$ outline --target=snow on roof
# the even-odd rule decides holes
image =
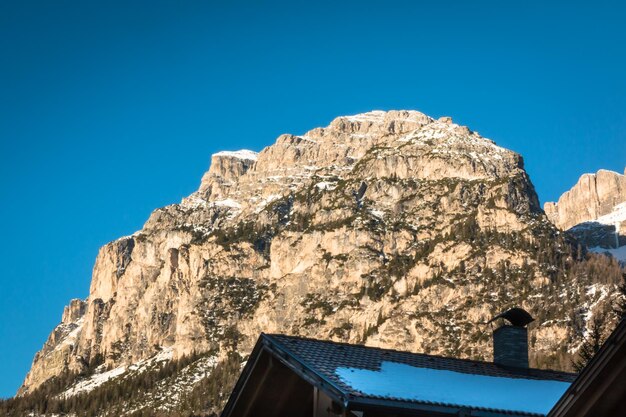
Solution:
[[[258,153],[247,149],[244,149],[236,151],[223,151],[213,154],[213,156],[227,157],[231,157],[246,160],[251,160],[256,161],[258,157]]]
[[[330,383],[355,402],[362,401],[378,401],[382,404],[393,402],[399,407],[406,407],[410,404],[438,404],[446,407],[497,410],[497,414],[532,415],[543,414],[552,407],[575,378],[573,374],[529,368],[523,369],[501,367],[491,362],[475,361],[419,354],[282,335],[263,335],[263,339],[272,343],[275,348],[294,358],[302,365],[304,372],[313,372]]]
[[[368,396],[390,398],[413,401],[442,403],[462,406],[543,414],[547,414],[571,384],[561,381],[498,377],[457,372],[446,370],[425,368],[385,361],[381,363],[380,370],[374,370],[344,367],[336,369],[336,373],[344,383]]]

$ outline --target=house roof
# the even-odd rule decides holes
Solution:
[[[262,334],[252,355],[257,355],[262,351],[269,353],[347,409],[358,410],[370,407],[419,410],[456,415],[462,410],[472,410],[472,416],[495,416],[512,415],[529,416],[546,415],[575,378],[573,374],[544,370],[507,368],[492,363],[420,354],[290,336]],[[236,391],[243,389],[244,376],[252,370],[245,369],[228,403],[236,400]],[[252,356],[248,362],[251,367],[254,360]],[[228,404],[223,415],[228,416]]]
[[[626,320],[622,319],[618,326],[604,343],[601,348],[549,413],[549,417],[589,417],[622,416],[626,415],[626,367]]]

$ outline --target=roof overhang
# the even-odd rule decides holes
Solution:
[[[549,413],[547,417],[607,417],[626,416],[626,320],[622,320],[618,326],[591,361],[581,372],[578,377]]]

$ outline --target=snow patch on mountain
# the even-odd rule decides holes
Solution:
[[[258,158],[258,153],[247,149],[243,149],[236,151],[221,151],[214,154],[212,156],[226,157],[230,157],[239,159],[256,161]]]
[[[358,114],[347,116],[340,117],[351,122],[375,121],[379,121],[385,118],[386,112],[379,110],[373,110],[373,111]]]
[[[621,262],[626,263],[626,246],[622,246],[618,248],[610,249],[599,247],[595,247],[589,248],[590,251],[598,253],[602,253],[609,254]]]
[[[172,360],[173,354],[172,348],[165,348],[151,358],[139,361],[129,366],[122,366],[112,369],[104,371],[104,367],[102,366],[96,369],[96,373],[85,379],[80,380],[73,385],[67,390],[60,394],[59,397],[66,398],[74,396],[78,394],[91,391],[107,382],[117,378],[123,375],[128,371],[143,372],[153,365],[162,362],[168,362]]]
[[[73,396],[83,392],[88,392],[100,386],[106,382],[115,378],[125,373],[127,368],[123,366],[121,367],[115,368],[105,372],[97,373],[84,380],[80,381],[59,396],[65,398]]]
[[[337,183],[335,182],[322,181],[314,185],[319,189],[322,190],[327,190],[331,191],[335,189],[337,187]]]
[[[76,343],[78,337],[83,325],[83,318],[81,318],[76,322],[66,326],[71,329],[67,335],[63,339],[60,346],[65,345],[72,345]]]
[[[183,208],[190,209],[196,209],[208,206],[208,202],[196,193],[194,193],[187,197],[183,198],[180,204]]]
[[[213,202],[214,205],[220,207],[226,207],[234,209],[241,209],[241,205],[239,202],[229,198],[221,200],[220,200]]]
[[[130,415],[135,412],[144,409],[157,410],[170,412],[176,409],[184,398],[185,394],[191,391],[195,385],[205,378],[209,377],[218,362],[217,356],[209,356],[200,359],[183,368],[177,375],[163,380],[158,383],[155,389],[148,392],[127,404],[125,415]]]
[[[622,202],[614,207],[613,211],[611,213],[604,215],[600,217],[595,221],[602,224],[611,225],[615,225],[626,221],[626,202]],[[615,231],[619,233],[619,230]]]
[[[260,199],[256,197],[253,197],[253,201],[258,201],[258,203],[256,203],[256,207],[255,212],[257,214],[264,210],[267,206],[269,204],[281,198],[282,198],[282,194],[272,194],[268,196]]]

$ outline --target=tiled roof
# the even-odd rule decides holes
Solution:
[[[362,346],[281,335],[263,335],[270,343],[334,386],[351,399],[378,399],[417,402],[413,399],[399,398],[389,395],[378,395],[361,391],[354,388],[338,375],[337,369],[352,369],[378,371],[387,363],[406,365],[412,367],[474,375],[502,378],[510,378],[529,381],[557,381],[571,383],[575,378],[574,374],[546,370],[505,368],[490,362],[485,362],[450,358]],[[543,413],[508,411],[498,408],[503,414],[542,415]],[[418,402],[442,405],[460,405],[422,400],[416,400]],[[487,410],[495,410],[488,407],[473,407],[468,408]]]

